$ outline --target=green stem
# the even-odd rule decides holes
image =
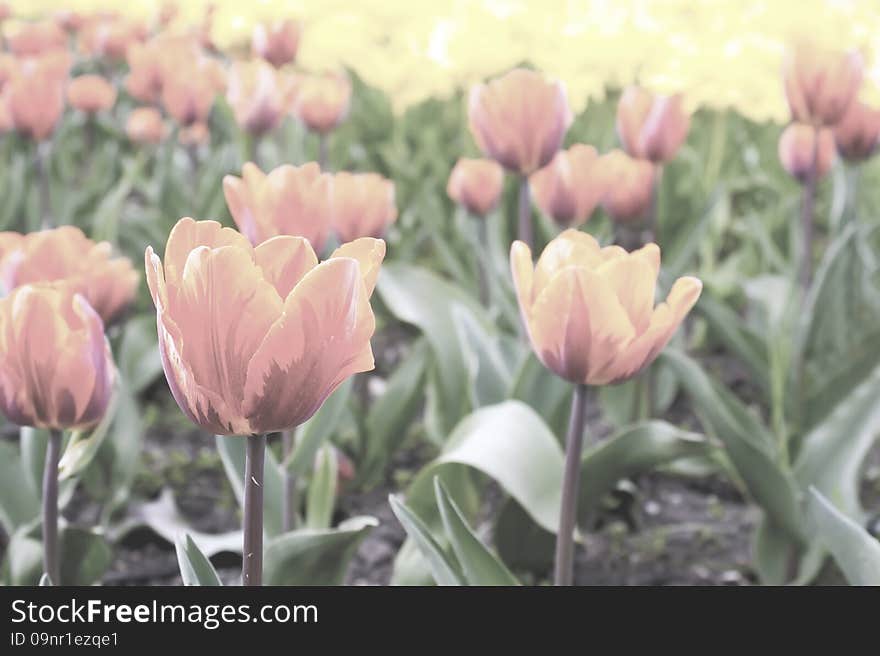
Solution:
[[[242,585],[250,587],[262,585],[263,540],[263,494],[266,435],[252,435],[247,437],[244,488],[242,569]]]
[[[559,526],[556,545],[554,584],[558,586],[568,586],[572,584],[573,577],[574,534],[580,479],[580,473],[586,410],[587,386],[579,383],[574,390],[567,438]]]
[[[488,225],[487,227],[488,216],[483,217],[474,215],[473,218],[477,223],[478,231],[478,242],[475,246],[476,256],[478,266],[479,284],[479,296],[481,304],[488,309],[491,305],[491,291],[489,281],[490,254],[488,248]]]
[[[53,585],[60,585],[60,564],[58,542],[58,470],[61,442],[61,432],[54,429],[50,431],[44,466],[42,492],[42,524],[44,555],[43,560],[44,570]]]
[[[294,450],[297,428],[282,431],[283,490],[282,505],[282,516],[283,532],[292,531],[297,525],[297,508],[298,502],[296,477],[288,471],[287,466]]]
[[[814,209],[817,181],[816,168],[818,153],[818,145],[819,137],[818,130],[814,127],[813,144],[811,162],[803,189],[801,221],[802,239],[801,268],[800,266],[799,281],[802,289],[806,291],[812,282],[813,272],[812,262],[813,248],[814,216]]]
[[[533,226],[532,222],[529,183],[527,176],[522,175],[519,181],[518,204],[518,239],[528,245],[531,250],[534,250]]]

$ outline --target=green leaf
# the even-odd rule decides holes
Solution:
[[[302,476],[309,472],[314,465],[316,454],[323,444],[333,433],[337,427],[350,397],[354,378],[349,378],[338,387],[311,418],[296,430],[296,442],[292,455],[286,465],[288,472],[295,476]]]
[[[100,447],[106,437],[115,417],[115,413],[118,396],[118,389],[114,386],[113,395],[105,413],[100,422],[90,431],[77,431],[72,434],[59,461],[59,480],[63,481],[77,475],[87,468],[97,454]]]
[[[127,383],[133,394],[137,394],[142,391],[156,379],[162,373],[162,366],[157,341],[156,320],[151,312],[145,315],[130,318],[124,325],[122,339],[117,352],[118,370]]]
[[[264,560],[264,581],[266,585],[301,586],[319,585],[323,586],[342,585],[350,561],[364,537],[378,524],[376,518],[364,516],[351,518],[334,529],[301,529],[286,533],[270,540],[266,545]]]
[[[544,420],[554,433],[554,435],[563,435],[566,429],[570,407],[573,386],[549,371],[531,352],[522,363],[514,379],[509,396],[514,399],[522,401],[534,409]]]
[[[409,538],[416,547],[430,567],[431,572],[437,585],[458,586],[466,584],[458,564],[437,541],[423,521],[410,509],[394,495],[390,495],[389,500],[392,510],[405,530]]]
[[[282,516],[283,486],[283,478],[280,466],[271,450],[267,449],[264,473],[264,529],[267,535],[273,537],[281,534],[283,525]],[[215,436],[217,447],[228,479],[240,506],[243,502],[244,492],[244,478],[246,454],[246,437],[234,436]],[[199,543],[205,543],[200,538]]]
[[[316,469],[309,485],[306,512],[306,527],[312,529],[322,529],[331,527],[336,495],[337,477],[337,458],[334,447],[326,444],[319,453]]]
[[[184,586],[221,586],[222,584],[214,568],[208,559],[199,549],[188,533],[175,540],[175,549],[182,579]]]
[[[815,526],[817,537],[829,550],[851,585],[880,586],[880,542],[858,524],[841,512],[815,488],[811,488],[807,512],[811,521]]]
[[[40,512],[40,498],[28,477],[28,473],[15,446],[11,443],[0,441],[0,522],[8,535],[12,535],[18,527],[36,518]]]
[[[435,477],[434,482],[436,498],[447,537],[469,585],[493,586],[497,585],[506,586],[518,585],[518,581],[501,561],[489,551],[475,535],[458,508],[446,491],[439,477]]]
[[[113,556],[110,546],[102,535],[89,530],[75,527],[67,527],[60,532],[59,539],[59,551],[61,555],[61,585],[78,585],[82,586],[91,585],[100,580],[112,561]]]
[[[43,550],[41,541],[31,536],[31,527],[22,526],[11,534],[4,557],[3,569],[4,579],[9,585],[20,586],[32,586],[40,580],[43,570]]]

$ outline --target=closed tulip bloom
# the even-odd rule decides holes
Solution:
[[[141,107],[135,109],[130,113],[126,123],[126,134],[132,142],[140,144],[157,144],[164,140],[167,131],[160,112],[152,107]]]
[[[293,113],[310,131],[322,134],[327,134],[337,127],[348,115],[352,91],[349,79],[343,74],[304,75],[299,79],[293,103]]]
[[[655,168],[651,162],[632,158],[622,151],[614,150],[599,158],[598,165],[604,188],[601,203],[606,212],[615,220],[627,222],[644,218],[652,203]]]
[[[475,85],[470,92],[468,110],[470,130],[477,144],[485,155],[497,161],[507,170],[527,175],[548,164],[561,146],[566,132],[573,119],[564,85],[560,82],[549,80],[539,73],[524,69],[516,69],[486,84]]]
[[[71,106],[86,113],[93,114],[111,109],[115,103],[117,94],[115,87],[104,78],[98,75],[82,75],[73,79],[67,87],[67,99]]]
[[[164,264],[149,246],[145,255],[148,283],[157,312],[160,353],[169,388],[184,413],[195,423],[213,434],[252,435],[289,429],[306,421],[347,377],[374,367],[370,341],[376,325],[369,301],[386,248],[382,240],[366,239],[343,245],[321,264],[305,238],[278,236],[253,248],[243,235],[218,223],[184,218],[173,229],[166,244]]]
[[[248,62],[235,62],[231,68],[228,81],[227,98],[237,122],[242,129],[252,134],[261,135],[274,129],[279,125],[288,109],[290,99],[287,93],[290,87],[282,81],[283,76],[262,59],[255,59]]]
[[[778,144],[778,153],[782,167],[802,184],[807,183],[809,172],[813,163],[814,153],[816,160],[816,180],[821,179],[830,171],[835,155],[835,147],[833,134],[830,128],[816,128],[811,125],[800,123],[793,123],[783,131]],[[818,134],[818,145],[815,141]]]
[[[177,69],[169,68],[163,77],[162,90],[162,103],[168,114],[184,127],[206,121],[217,96],[225,86],[225,76],[216,61],[207,57],[202,57],[193,62],[180,64]]]
[[[15,32],[7,38],[7,44],[10,51],[17,56],[30,56],[39,55],[54,50],[62,50],[66,48],[68,37],[64,30],[52,20],[42,20],[42,21],[22,23]]]
[[[296,21],[288,19],[276,21],[266,24],[258,24],[254,29],[252,40],[252,50],[253,54],[264,59],[276,68],[295,61],[300,37],[300,24]]]
[[[503,168],[493,160],[460,158],[454,167],[450,175],[447,186],[447,193],[453,201],[464,208],[471,214],[478,216],[485,216],[497,206],[501,195],[503,184]]]
[[[55,229],[38,231],[24,235],[14,244],[15,238],[5,237],[8,246],[4,252],[0,248],[0,286],[7,291],[29,283],[62,281],[71,286],[74,291],[83,295],[106,323],[110,323],[133,301],[140,278],[127,257],[113,257],[111,245],[107,242],[96,243],[86,237],[78,227],[64,226]]]
[[[387,229],[397,218],[397,208],[395,202],[395,188],[393,182],[377,174],[340,172],[333,176],[332,187],[332,228],[342,242],[352,241],[361,237],[382,237]]]
[[[657,96],[646,90],[635,86],[630,86],[622,93],[617,110],[617,131],[625,150],[630,156],[658,163],[670,161],[675,155],[687,136],[690,125],[690,115],[684,109],[681,95]]]
[[[145,103],[155,104],[161,101],[163,82],[166,76],[174,76],[176,69],[180,67],[180,62],[199,59],[200,51],[195,40],[190,37],[159,35],[145,43],[132,43],[125,54],[130,71],[125,81],[126,88],[130,95]]]
[[[559,151],[549,165],[530,175],[530,186],[536,203],[541,210],[559,224],[565,226],[579,225],[587,220],[598,204],[604,191],[604,180],[601,170],[600,159],[594,147],[577,143],[567,150]]]
[[[51,73],[40,69],[35,69],[18,74],[7,85],[6,89],[9,112],[16,130],[22,134],[38,141],[46,140],[53,132],[64,111],[64,82]]]
[[[144,24],[114,16],[100,16],[88,20],[80,30],[78,43],[82,51],[93,56],[119,60],[125,59],[128,48],[133,44],[144,40],[148,34]]]
[[[864,64],[861,55],[856,52],[835,52],[811,43],[801,43],[786,52],[783,68],[784,88],[792,117],[795,121],[822,126],[832,126],[841,120],[849,106],[855,99],[862,81]]]
[[[65,287],[45,283],[20,287],[0,300],[0,409],[9,420],[18,425],[57,430],[89,428],[104,416],[111,396],[115,370],[101,319],[84,298]]]
[[[675,282],[665,302],[654,307],[656,281],[660,267],[660,249],[653,243],[629,254],[617,245],[601,248],[593,236],[571,229],[551,241],[534,266],[529,247],[517,240],[511,247],[511,266],[521,314],[535,354],[547,368],[566,380],[577,384],[600,385],[621,382],[633,377],[653,361],[668,342],[701,293],[702,283],[694,277],[682,277]]]
[[[249,161],[243,166],[241,178],[227,174],[223,181],[223,189],[228,207],[239,230],[256,246],[273,237],[281,235],[300,236],[308,240],[315,252],[323,252],[330,230],[331,198],[330,194],[331,178],[329,174],[322,174],[318,165],[312,162],[301,166],[283,165],[266,174]]]
[[[857,100],[851,104],[843,118],[833,129],[833,134],[838,153],[845,159],[852,162],[858,162],[870,158],[874,153],[880,140],[880,109],[871,107]]]

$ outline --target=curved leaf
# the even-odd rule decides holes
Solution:
[[[15,445],[0,441],[0,522],[7,535],[12,535],[17,527],[30,521],[38,516],[40,511],[40,499],[27,476],[27,471],[23,464]]]
[[[409,540],[406,544],[414,545],[427,563],[435,582],[439,585],[457,586],[464,585],[464,577],[457,562],[453,559],[437,541],[423,521],[401,501],[393,495],[389,495],[389,500],[392,510],[408,535]]]
[[[331,436],[336,429],[342,416],[345,407],[350,397],[354,378],[349,378],[340,385],[313,416],[297,430],[297,439],[291,458],[286,464],[287,470],[295,476],[305,475],[313,468],[316,455],[324,442]]]
[[[208,559],[199,549],[188,533],[175,540],[175,549],[182,579],[184,586],[221,586],[222,584],[214,568]]]
[[[849,582],[853,585],[863,585],[880,586],[880,542],[866,531],[858,524],[837,509],[816,488],[811,488],[808,506],[808,515],[815,526],[818,539],[828,548]]]

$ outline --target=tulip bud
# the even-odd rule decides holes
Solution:
[[[58,430],[89,428],[98,422],[106,411],[111,395],[115,371],[102,320],[81,295],[72,293],[65,285],[43,284],[22,286],[0,300],[0,324],[2,331],[0,342],[0,409],[9,420],[19,425]]]
[[[148,247],[145,256],[148,283],[156,309],[161,361],[172,393],[180,408],[193,422],[213,434],[246,436],[290,429],[308,420],[347,377],[375,367],[370,342],[376,324],[369,302],[386,248],[382,240],[364,239],[343,245],[321,264],[306,239],[288,236],[275,237],[254,248],[243,235],[218,223],[184,218],[170,232],[163,261]]]
[[[132,142],[140,144],[157,144],[164,140],[167,132],[160,112],[152,107],[141,107],[133,110],[128,117],[126,124],[126,134]]]
[[[330,232],[331,212],[331,175],[322,174],[317,164],[309,163],[302,166],[283,165],[266,174],[250,161],[243,166],[241,179],[227,174],[223,181],[223,189],[228,207],[238,228],[255,246],[277,235],[301,236],[308,240],[315,251],[319,253],[323,251]]]
[[[273,22],[268,24],[258,24],[254,30],[252,40],[252,50],[253,54],[264,59],[277,68],[294,61],[296,57],[300,36],[300,24],[296,21],[288,19]]]
[[[824,49],[815,44],[801,43],[786,52],[783,68],[785,93],[794,121],[821,126],[832,126],[842,119],[849,105],[856,97],[863,75],[863,59],[858,52],[842,53]]]
[[[616,221],[631,222],[645,217],[652,203],[655,178],[655,166],[648,161],[632,158],[622,151],[614,150],[599,158],[599,169],[603,180],[604,190],[601,203],[604,210]]]
[[[67,100],[75,108],[89,114],[95,114],[101,111],[109,110],[115,104],[117,93],[115,87],[102,77],[98,75],[81,75],[72,80],[67,89]]]
[[[14,33],[8,37],[7,44],[10,51],[19,57],[40,55],[55,50],[64,50],[67,46],[67,35],[54,21],[48,20],[35,22],[21,23]]]
[[[162,103],[168,114],[184,127],[206,122],[216,97],[225,86],[225,75],[215,60],[202,56],[191,62],[178,62],[177,67],[169,66],[164,70],[162,85]]]
[[[78,227],[64,226],[55,229],[38,231],[14,238],[5,236],[6,249],[0,247],[0,287],[8,291],[27,284],[46,282],[64,281],[76,292],[82,295],[108,325],[134,300],[139,278],[127,257],[113,257],[111,245],[107,242],[96,243],[86,237]]]
[[[377,174],[339,172],[332,177],[332,225],[335,232],[343,243],[363,237],[382,237],[387,229],[397,219],[397,210],[395,202],[395,188],[393,182]]]
[[[549,165],[530,175],[530,186],[536,203],[541,210],[562,226],[580,225],[588,219],[601,199],[605,187],[600,165],[600,160],[594,147],[577,143],[567,150],[559,151]]]
[[[293,102],[293,111],[296,116],[310,131],[325,135],[336,128],[348,115],[352,90],[350,81],[343,74],[304,75],[299,81]]]
[[[490,213],[498,205],[503,185],[503,169],[494,160],[460,158],[452,170],[447,186],[447,193],[452,200],[463,207],[471,214],[482,217]]]
[[[255,59],[249,62],[235,62],[231,67],[227,91],[227,100],[232,108],[235,119],[241,128],[252,134],[261,135],[276,128],[283,118],[289,103],[287,92],[290,87],[282,82],[282,75],[261,59]]]
[[[476,85],[470,92],[468,110],[470,130],[477,144],[485,155],[497,161],[507,170],[527,175],[548,164],[562,144],[565,134],[573,119],[568,103],[565,88],[562,83],[548,80],[541,74],[525,69],[516,69],[488,83]]]
[[[534,352],[546,367],[564,379],[576,384],[601,385],[621,382],[633,377],[652,362],[666,345],[700,295],[703,286],[697,278],[688,277],[678,278],[665,302],[654,307],[655,289],[660,266],[660,249],[653,243],[629,254],[618,246],[601,247],[590,234],[568,229],[548,244],[535,265],[527,245],[517,240],[512,246],[510,257],[512,273],[520,310]]]
[[[11,118],[17,131],[37,141],[43,141],[52,134],[64,110],[64,81],[53,71],[36,64],[33,68],[24,68],[6,86],[7,100]]]
[[[799,123],[793,123],[784,130],[780,138],[778,146],[778,152],[780,160],[784,169],[802,184],[806,183],[815,158],[815,180],[821,179],[830,171],[835,155],[835,148],[833,135],[831,130],[827,128],[816,128],[811,125]]]
[[[838,153],[845,159],[852,162],[859,162],[870,158],[874,153],[880,140],[880,109],[876,109],[856,100],[850,106],[843,118],[833,129],[833,134]]]
[[[630,85],[622,94],[617,108],[617,131],[625,151],[632,157],[649,160],[655,163],[662,163],[672,160],[687,136],[690,125],[690,115],[684,110],[681,95],[665,96],[655,96],[647,90]]]

